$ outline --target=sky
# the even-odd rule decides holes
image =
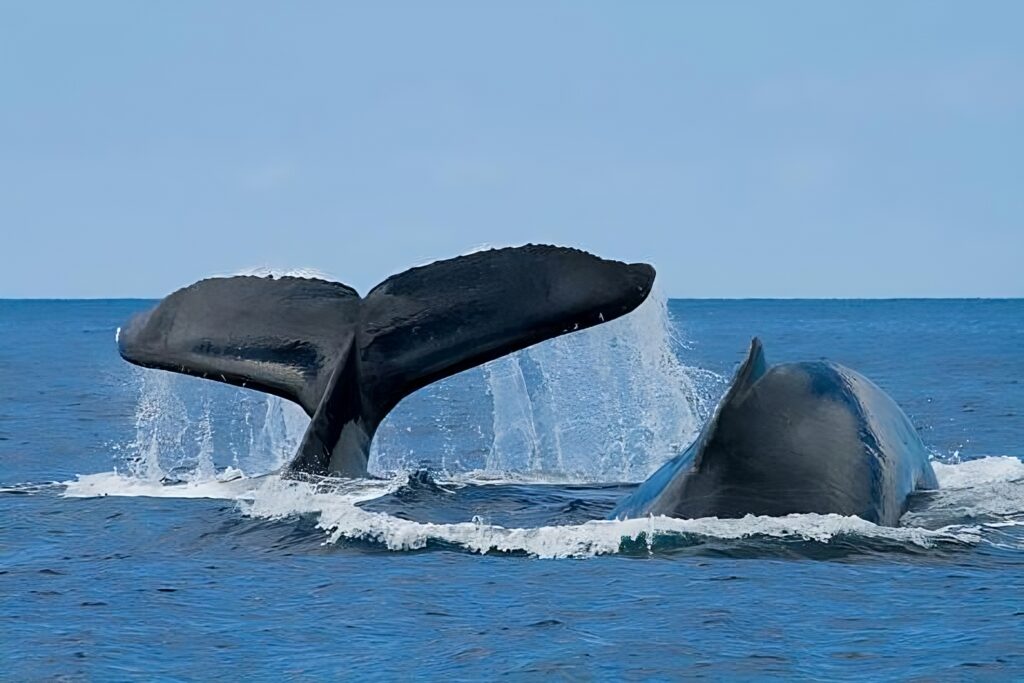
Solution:
[[[661,291],[672,297],[813,297],[1024,296],[1024,2],[580,2],[302,2],[25,2],[0,5],[0,297],[159,297],[203,277],[260,267],[317,269],[364,292],[391,273],[477,248],[539,242],[582,247],[604,257],[655,264]]]

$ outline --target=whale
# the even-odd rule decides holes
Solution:
[[[607,260],[577,249],[533,244],[481,251],[416,267],[385,279],[364,297],[347,285],[315,278],[238,276],[205,279],[170,294],[150,310],[135,316],[119,329],[116,337],[120,356],[132,364],[191,375],[269,393],[299,404],[311,420],[284,474],[348,477],[367,477],[370,444],[379,424],[401,399],[430,383],[548,339],[607,322],[632,311],[649,296],[656,273],[651,265]]]
[[[928,451],[905,413],[889,395],[861,374],[830,360],[767,365],[761,340],[754,338],[726,393],[691,445],[659,468],[608,515],[611,520],[661,515],[679,518],[770,516],[810,513],[856,516],[879,525],[897,526],[914,491],[939,488]]]

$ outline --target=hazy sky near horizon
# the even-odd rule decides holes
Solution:
[[[1024,296],[1024,2],[583,2],[504,3],[167,2],[5,3],[0,10],[0,297],[160,296],[202,277],[261,266],[319,269],[364,292],[392,272],[479,246],[541,242],[579,246],[606,257],[655,263],[661,290],[673,297]]]

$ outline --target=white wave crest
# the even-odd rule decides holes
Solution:
[[[932,463],[941,489],[950,489],[971,488],[999,482],[1009,482],[1024,480],[1024,461],[1012,456],[990,456],[952,464]]]
[[[110,496],[127,497],[182,498],[202,498],[228,500],[239,500],[255,494],[261,483],[261,478],[245,478],[238,469],[228,468],[210,479],[186,481],[170,484],[115,471],[78,476],[75,480],[64,482],[64,496],[71,498],[85,498]]]
[[[913,527],[881,527],[856,517],[806,514],[774,518],[749,516],[741,519],[708,518],[691,520],[660,517],[625,520],[596,520],[574,525],[558,525],[529,528],[509,528],[475,521],[443,524],[405,520],[386,513],[364,510],[356,504],[394,490],[403,480],[395,479],[386,484],[350,485],[347,489],[319,490],[311,484],[272,478],[252,498],[241,503],[242,511],[251,517],[275,519],[304,514],[319,514],[318,526],[328,533],[328,544],[347,539],[373,542],[395,551],[422,549],[432,542],[442,542],[476,553],[501,552],[522,553],[541,558],[579,558],[620,552],[624,545],[645,544],[652,551],[658,538],[692,536],[723,540],[768,538],[826,543],[843,536],[856,536],[927,548],[945,543],[974,544],[980,541],[980,530],[975,527],[952,526],[936,530]]]
[[[987,527],[1016,526],[1024,523],[1024,462],[1013,456],[990,456],[954,464],[935,463],[934,467],[940,486],[939,490],[926,494],[928,504],[907,514],[902,521],[907,524],[933,526],[955,520],[970,520],[983,521]]]
[[[928,549],[943,545],[975,545],[982,540],[982,527],[952,524],[935,530],[913,526],[881,527],[856,517],[808,514],[773,517],[682,519],[659,517],[625,520],[596,520],[574,525],[554,525],[529,528],[512,528],[480,522],[440,523],[409,521],[386,513],[363,509],[358,504],[393,492],[406,482],[405,476],[386,480],[320,480],[316,483],[283,479],[273,474],[254,479],[237,478],[238,472],[227,472],[209,481],[165,485],[115,473],[88,475],[66,483],[65,497],[138,496],[185,498],[217,498],[237,501],[242,514],[257,519],[284,519],[301,515],[317,515],[319,527],[326,532],[325,543],[332,544],[347,540],[371,542],[395,551],[422,549],[432,543],[442,543],[475,553],[521,553],[540,558],[578,558],[642,550],[654,553],[660,547],[714,540],[774,539],[780,541],[807,541],[828,544],[838,539],[851,537]]]

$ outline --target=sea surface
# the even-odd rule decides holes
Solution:
[[[193,378],[131,367],[117,356],[114,332],[134,313],[152,306],[150,301],[0,301],[0,679],[7,680],[522,680],[826,679],[831,680],[1024,680],[1024,300],[669,300],[654,298],[625,319],[552,341],[440,382],[404,399],[377,434],[370,465],[377,479],[288,481],[274,473],[291,457],[307,420],[300,410],[278,399]],[[687,445],[722,394],[754,334],[763,340],[769,362],[829,358],[865,373],[900,403],[933,453],[941,490],[917,496],[899,528],[881,528],[853,517],[807,515],[774,518],[600,521],[635,484]]]

